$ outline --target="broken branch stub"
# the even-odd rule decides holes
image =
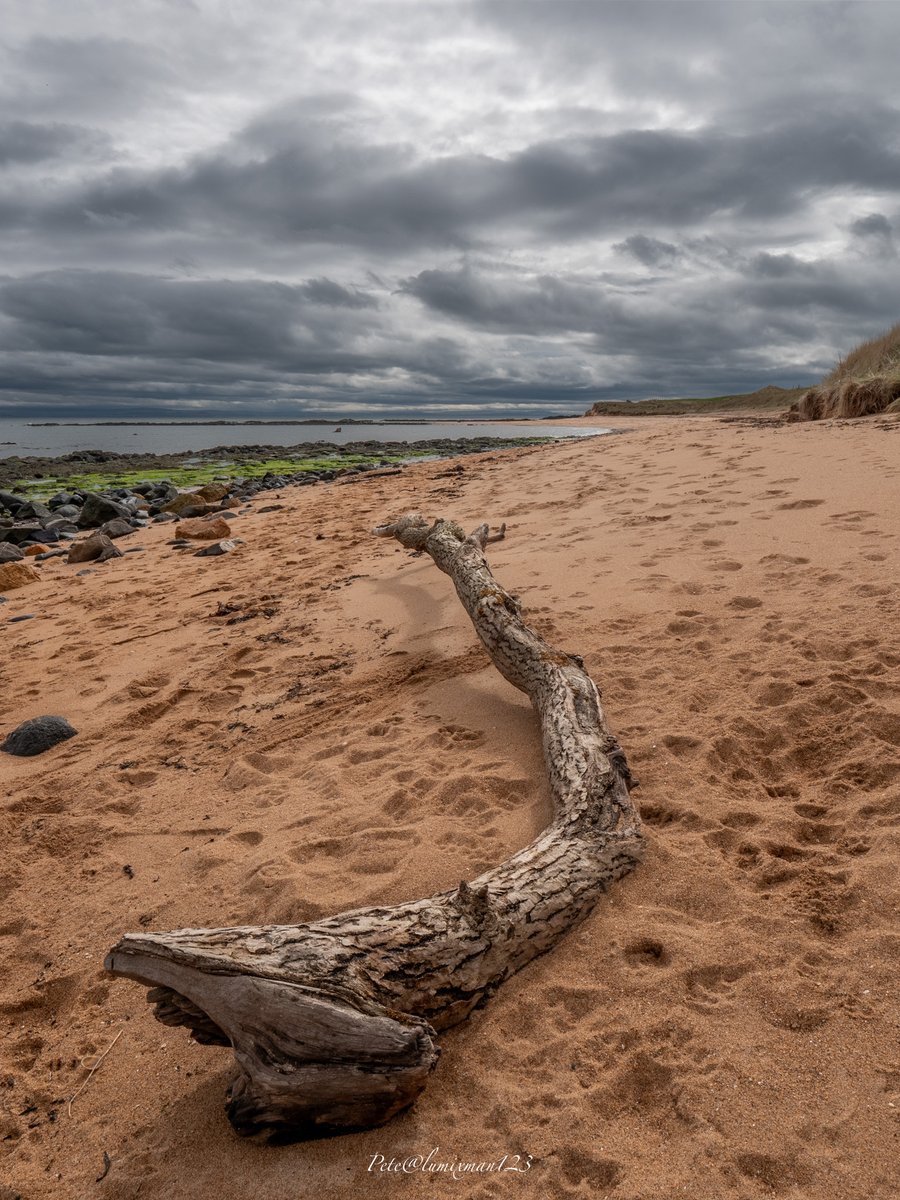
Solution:
[[[486,523],[467,537],[456,523],[410,514],[373,531],[429,556],[450,579],[494,665],[511,684],[528,695],[537,713],[555,809],[554,820],[533,843],[497,867],[454,890],[396,906],[359,909],[307,924],[126,934],[107,955],[106,969],[147,985],[159,1021],[188,1027],[198,1042],[232,1046],[238,1068],[227,1093],[227,1113],[237,1132],[296,1139],[377,1126],[408,1106],[422,1090],[439,1054],[434,1034],[461,1021],[524,964],[550,948],[576,921],[586,915],[609,883],[630,871],[640,860],[643,844],[639,820],[628,793],[634,784],[623,753],[606,725],[597,689],[578,656],[555,650],[521,620],[518,603],[493,577],[484,555],[485,546],[504,537],[505,527],[492,536]]]

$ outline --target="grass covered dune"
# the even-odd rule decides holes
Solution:
[[[637,401],[597,402],[584,416],[633,416],[716,415],[730,413],[767,412],[784,415],[788,420],[817,420],[827,418],[854,418],[883,413],[900,414],[900,322],[886,332],[860,344],[839,361],[832,371],[818,383],[808,388],[784,388],[770,384],[751,393],[725,395],[703,398],[656,398]]]
[[[900,413],[900,322],[887,332],[858,346],[846,356],[822,382],[806,391],[800,398],[796,407],[797,416],[805,421],[830,417],[849,418],[885,412]]]

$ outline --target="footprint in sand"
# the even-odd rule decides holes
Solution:
[[[687,995],[685,1001],[691,1008],[704,1013],[711,1013],[725,1005],[730,1005],[734,995],[734,985],[749,969],[747,965],[733,964],[715,964],[706,966],[694,967],[685,972],[683,977]]]
[[[744,596],[735,596],[728,602],[728,606],[742,610],[751,610],[762,606],[762,601],[756,597]]]
[[[667,967],[671,962],[671,956],[663,943],[654,937],[644,936],[629,940],[623,948],[623,954],[629,966],[637,969],[649,967],[654,968]]]

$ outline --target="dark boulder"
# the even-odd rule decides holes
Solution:
[[[19,544],[29,544],[58,541],[60,536],[58,528],[49,523],[47,526],[39,530],[28,538],[26,543]]]
[[[16,515],[21,520],[28,520],[33,519],[42,522],[50,519],[52,515],[51,510],[44,504],[38,501],[30,501],[20,507]]]
[[[8,542],[0,542],[0,564],[11,562],[20,561],[25,557],[22,551],[16,546]]]
[[[50,530],[54,530],[60,533],[69,532],[77,532],[78,527],[75,521],[70,517],[57,514],[48,521],[44,527],[44,532]]]
[[[33,521],[16,524],[9,528],[5,528],[0,535],[3,541],[18,545],[31,541],[39,541],[44,531],[40,522]]]
[[[179,494],[177,487],[171,481],[165,480],[157,483],[152,492],[153,499],[162,503],[166,503]]]
[[[133,533],[136,529],[129,521],[122,518],[117,518],[108,521],[102,525],[99,532],[106,535],[113,540]]]
[[[26,721],[13,730],[0,745],[0,750],[12,755],[27,757],[38,755],[50,749],[61,742],[74,736],[78,733],[65,718],[54,716],[43,716]]]
[[[0,507],[4,508],[11,513],[15,513],[25,502],[24,498],[0,489]]]
[[[131,514],[130,510],[118,501],[90,492],[85,498],[78,524],[81,528],[88,528],[102,525],[104,522],[117,518],[128,518]]]

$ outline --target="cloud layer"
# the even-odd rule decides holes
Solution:
[[[900,91],[893,60],[900,29],[900,8],[885,4],[473,3],[249,5],[149,0],[100,12],[89,0],[36,0],[8,21],[0,54],[0,232],[0,415],[213,412],[239,414],[577,411],[599,398],[716,393],[811,381],[853,344],[900,319],[896,241],[900,227]]]

